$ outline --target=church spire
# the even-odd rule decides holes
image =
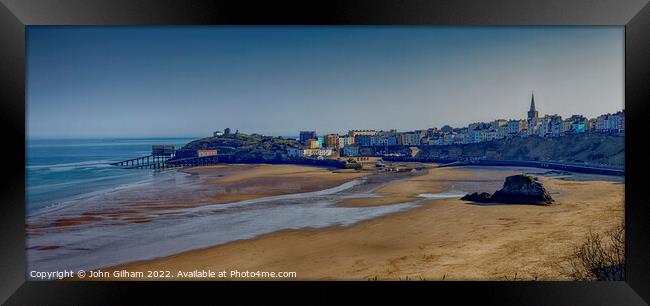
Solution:
[[[538,112],[536,109],[534,99],[534,90],[531,96],[530,110],[528,112],[528,118],[529,122],[537,122],[538,118]]]
[[[534,92],[533,90],[531,97],[530,111],[532,112],[536,111],[534,99]]]

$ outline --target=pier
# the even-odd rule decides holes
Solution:
[[[201,156],[203,157],[198,157],[178,158],[170,159],[165,162],[166,167],[185,167],[202,166],[215,164],[219,162],[219,156]]]
[[[151,154],[146,156],[139,157],[117,162],[109,164],[111,165],[125,168],[126,169],[160,169],[169,167],[167,161],[175,157],[175,145],[152,145]]]
[[[110,165],[121,167],[127,169],[152,169],[167,168],[168,166],[167,161],[173,158],[175,156],[173,155],[149,155],[145,156],[122,161],[113,163]]]
[[[192,154],[188,155],[188,150],[179,150],[177,151],[173,145],[153,145],[151,154],[149,155],[130,159],[112,163],[110,165],[121,167],[125,169],[161,169],[177,167],[186,167],[201,166],[215,164],[219,162],[219,157],[216,155],[201,155],[199,150],[191,152]],[[222,156],[220,157],[228,159],[228,156]],[[198,155],[191,155],[194,153]]]

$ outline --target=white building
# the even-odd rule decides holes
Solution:
[[[507,125],[502,125],[504,126],[499,126],[497,129],[497,139],[502,139],[506,137],[508,133],[508,130]]]
[[[345,146],[343,149],[343,154],[346,156],[359,156],[359,147],[357,146]]]
[[[595,130],[601,132],[624,132],[624,112],[618,112],[614,114],[605,114],[600,116],[596,118],[595,123]]]
[[[481,142],[481,134],[479,130],[469,130],[468,137],[469,135],[469,143],[477,143]]]
[[[332,149],[328,148],[288,148],[287,151],[287,155],[290,157],[317,157],[319,156],[324,157],[331,156],[333,152]]]
[[[512,135],[516,135],[520,133],[523,129],[527,128],[527,125],[525,120],[509,120],[507,126],[508,134],[512,136]]]

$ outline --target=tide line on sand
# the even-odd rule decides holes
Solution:
[[[449,192],[431,193],[424,193],[418,194],[418,198],[419,197],[427,199],[442,199],[459,198],[463,197],[466,193],[461,191],[447,191]]]

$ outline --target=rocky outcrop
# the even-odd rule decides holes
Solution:
[[[495,192],[492,196],[493,201],[508,203],[521,203],[544,204],[549,204],[553,202],[553,200],[541,183],[535,177],[524,175],[514,175],[506,178],[502,189]]]
[[[535,177],[524,175],[514,175],[506,178],[502,189],[497,191],[491,195],[485,192],[468,194],[461,199],[475,202],[486,203],[490,202],[497,203],[528,204],[541,204],[545,205],[550,204],[554,201],[542,184]]]
[[[469,194],[466,195],[461,198],[461,200],[466,200],[475,202],[479,202],[483,203],[492,202],[492,196],[490,193],[484,192],[480,193],[476,192],[475,193]]]

